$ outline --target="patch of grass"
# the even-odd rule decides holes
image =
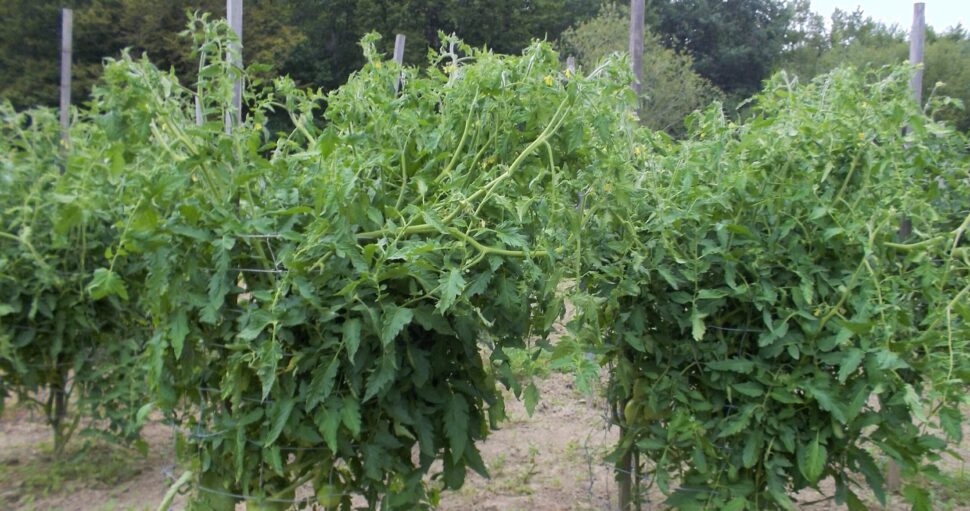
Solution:
[[[507,464],[507,455],[504,453],[500,453],[502,454],[497,455],[492,462],[488,464],[489,471],[493,478],[501,477],[505,468]]]
[[[509,361],[513,374],[525,378],[535,377],[541,379],[548,377],[550,373],[550,354],[547,350],[535,349],[508,348],[505,351],[509,358]]]
[[[970,475],[964,462],[956,472],[942,472],[925,481],[926,484],[933,494],[933,499],[937,504],[939,509],[947,510],[956,508],[965,509],[970,503]]]
[[[145,458],[132,449],[109,444],[99,440],[93,440],[73,448],[61,459],[54,459],[51,443],[42,443],[27,457],[3,459],[0,463],[0,508],[8,505],[23,507],[49,496],[71,492],[79,488],[104,487],[113,487],[138,475],[141,471],[141,461]]]

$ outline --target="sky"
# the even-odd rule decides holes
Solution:
[[[888,25],[896,24],[908,32],[912,24],[913,0],[810,0],[813,10],[828,18],[836,8],[846,11],[854,11],[857,7],[862,9],[865,15]],[[926,5],[926,23],[939,32],[960,23],[966,28],[970,28],[970,0],[922,0]]]

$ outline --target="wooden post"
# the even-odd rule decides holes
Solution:
[[[231,28],[235,33],[238,39],[238,44],[234,45],[230,52],[233,65],[241,69],[243,65],[242,58],[243,22],[243,0],[227,0],[227,20]],[[242,123],[242,92],[243,84],[241,78],[235,81],[234,88],[233,99],[230,111],[225,115],[226,131],[228,135],[234,127]]]
[[[922,84],[924,71],[922,67],[924,60],[925,22],[925,2],[915,2],[913,12],[913,19],[910,36],[909,64],[916,66],[910,81],[910,87],[915,101],[922,109]],[[894,463],[890,461],[886,475],[887,488],[894,491],[899,489],[900,484],[899,467]],[[897,236],[901,242],[906,240],[912,232],[912,223],[910,218],[903,216]],[[907,133],[909,127],[903,127],[903,135]]]
[[[643,75],[643,61],[645,18],[645,0],[631,0],[630,6],[629,51],[634,79],[632,87],[637,97],[638,111],[639,109],[639,98],[642,91]],[[615,465],[615,475],[617,482],[619,507],[620,511],[631,511],[638,496],[634,496],[633,476],[635,472],[633,464],[633,457],[635,446],[631,446],[621,457]],[[624,427],[625,419],[622,415],[626,403],[621,401],[615,404],[614,415],[621,427],[621,436],[626,432]]]
[[[72,43],[73,21],[73,10],[64,8],[62,12],[61,64],[60,73],[60,121],[62,132],[61,136],[62,146],[62,152],[66,151],[69,143],[70,112],[71,100],[71,91]]]
[[[197,126],[201,126],[204,124],[204,120],[201,101],[198,90],[194,102],[195,108],[195,112],[196,122]]]
[[[912,28],[910,34],[910,42],[909,61],[911,65],[918,66],[911,78],[910,85],[914,98],[919,105],[922,106],[922,83],[924,71],[922,67],[924,60],[925,24],[925,3],[921,2],[914,3]]]
[[[632,69],[635,79],[632,89],[636,92],[638,97],[642,91],[643,73],[644,28],[645,24],[645,0],[631,0],[631,11],[629,37],[629,51]]]
[[[571,74],[575,74],[576,70],[575,56],[569,55],[566,60],[566,70]]]
[[[925,31],[925,3],[921,2],[914,2],[913,19],[910,36],[909,64],[917,66],[910,81],[910,86],[914,99],[921,108],[922,106],[922,89]],[[887,460],[885,479],[885,487],[891,494],[899,491],[902,483],[901,468],[893,459]],[[901,219],[900,227],[897,233],[897,237],[901,242],[907,239],[912,231],[912,220],[904,215]],[[909,128],[903,128],[903,134],[907,132]]]
[[[405,34],[396,34],[393,56],[393,61],[399,66],[403,66],[404,56],[404,51],[406,39]],[[402,69],[397,79],[395,85],[395,95],[399,92],[401,88],[404,74]]]

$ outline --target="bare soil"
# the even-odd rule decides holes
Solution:
[[[522,404],[510,396],[507,402],[509,421],[479,446],[492,479],[469,473],[464,489],[443,493],[439,509],[446,511],[471,510],[495,511],[534,510],[616,510],[616,485],[613,479],[611,466],[603,461],[617,435],[606,427],[606,403],[600,397],[584,395],[573,388],[571,376],[553,373],[540,383],[541,399],[533,417],[528,417]],[[43,481],[45,470],[50,470],[48,431],[42,419],[14,406],[0,420],[0,510],[91,511],[126,510],[155,510],[176,473],[172,430],[159,423],[150,424],[143,432],[150,448],[147,457],[129,450],[111,452],[93,461],[78,458],[77,463],[90,465],[47,491],[38,491],[36,479]],[[807,491],[797,495],[799,502],[810,502],[826,498],[834,491],[831,484],[824,484],[822,493]],[[647,492],[644,509],[663,509],[663,496],[654,488]],[[845,509],[827,500],[813,505],[802,505],[802,509],[817,511]],[[872,504],[869,509],[908,510],[899,497],[894,497],[887,508]],[[955,459],[941,462],[949,474],[964,470],[962,462]],[[939,509],[970,510],[970,502],[943,502]],[[179,495],[171,509],[184,510],[184,499]],[[961,455],[970,454],[964,445],[959,451]]]

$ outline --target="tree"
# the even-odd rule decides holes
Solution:
[[[793,8],[778,0],[656,0],[653,4],[658,22],[653,29],[660,34],[662,43],[667,47],[692,55],[694,70],[732,97],[740,99],[760,90],[762,80],[766,78],[783,52],[788,28],[793,16]]]
[[[642,122],[651,128],[681,135],[684,130],[684,118],[693,111],[703,108],[715,100],[723,98],[723,94],[709,81],[695,73],[692,68],[693,61],[689,55],[661,46],[659,36],[647,33],[644,39],[644,76],[643,91],[640,100]],[[591,68],[609,53],[627,51],[628,8],[611,4],[604,7],[597,17],[583,22],[564,32],[560,40],[562,52],[575,55],[580,65]]]
[[[361,66],[364,60],[357,42],[366,33],[375,31],[386,36],[378,45],[379,50],[390,53],[396,32],[406,35],[405,62],[412,65],[424,62],[429,48],[437,48],[440,44],[438,32],[454,33],[473,46],[486,46],[499,53],[517,54],[535,38],[556,39],[568,27],[595,14],[602,0],[400,0],[298,0],[294,6],[294,25],[307,36],[295,49],[283,69],[299,83],[333,88],[344,82],[349,74]]]
[[[937,96],[942,95],[957,99],[960,103],[943,109],[937,113],[938,117],[951,122],[961,131],[970,131],[970,113],[966,109],[970,104],[970,67],[957,64],[970,62],[970,34],[959,25],[942,36],[930,41],[926,49],[925,56],[924,89]]]
[[[144,0],[78,0],[68,1],[36,0],[13,0],[0,4],[0,75],[13,78],[0,83],[0,97],[8,98],[18,108],[34,105],[53,105],[57,103],[59,76],[60,12],[61,6],[75,9],[72,98],[77,102],[84,101],[101,71],[104,57],[118,57],[122,49],[129,47],[137,54],[146,53],[162,68],[174,67],[185,85],[193,83],[197,64],[190,55],[191,42],[177,35],[184,29],[188,20],[186,12],[203,11],[218,16],[225,16],[225,2],[221,0],[174,0],[163,2]],[[247,63],[258,62],[267,64],[276,72],[305,36],[288,24],[292,15],[291,3],[275,0],[249,0],[244,11],[244,54]]]
[[[500,53],[518,53],[535,38],[556,39],[563,30],[596,12],[602,0],[292,0],[247,0],[244,15],[244,62],[268,64],[272,73],[290,74],[300,85],[332,88],[341,84],[364,63],[358,40],[371,30],[390,36],[399,32],[407,35],[406,63],[422,64],[429,48],[439,47],[438,32],[455,33],[473,45],[486,45]],[[217,16],[225,16],[224,0],[174,0],[163,2],[144,0],[9,0],[0,4],[0,74],[10,78],[0,85],[0,97],[8,98],[19,108],[37,104],[53,105],[57,102],[60,7],[75,8],[74,99],[83,102],[101,68],[103,57],[117,57],[122,49],[130,46],[136,54],[146,53],[162,68],[174,67],[183,83],[193,84],[197,64],[190,56],[190,42],[175,35],[186,27],[186,12],[201,11]],[[394,37],[386,37],[379,45],[380,51],[390,52]]]
[[[908,60],[908,34],[896,26],[887,26],[865,16],[861,10],[846,12],[837,9],[833,14],[827,30],[820,16],[812,14],[806,15],[811,21],[801,25],[799,30],[793,30],[790,36],[792,42],[776,66],[805,81],[840,66],[864,67],[878,67],[900,63]],[[927,43],[925,48],[923,89],[927,93],[923,101],[934,100],[935,117],[952,122],[961,132],[970,129],[970,116],[962,106],[970,102],[970,71],[964,66],[953,64],[970,61],[970,36],[962,27],[958,26],[939,36],[930,27],[927,31]],[[941,101],[947,104],[935,105],[946,95],[958,101]]]

